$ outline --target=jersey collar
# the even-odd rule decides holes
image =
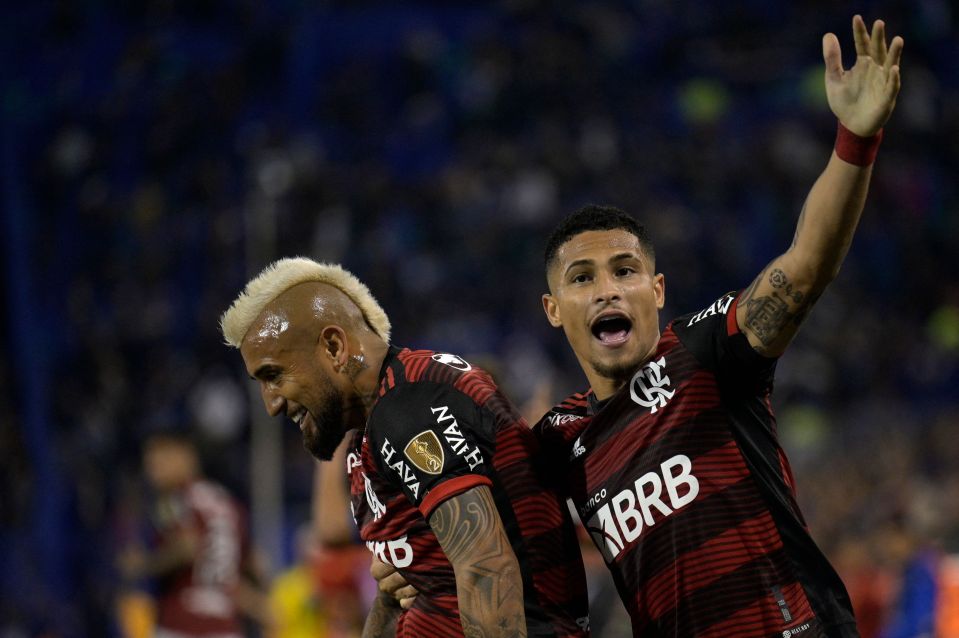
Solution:
[[[587,416],[593,416],[603,408],[610,400],[612,396],[602,400],[597,399],[596,395],[591,390],[586,398],[587,398]]]

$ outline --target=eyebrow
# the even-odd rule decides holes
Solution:
[[[569,264],[565,270],[565,273],[567,273],[574,268],[578,266],[585,265],[591,265],[595,262],[590,259],[578,259]]]
[[[632,252],[623,252],[615,255],[608,260],[608,263],[611,263],[628,259],[639,259],[639,256]],[[569,264],[565,271],[567,273],[575,267],[585,265],[593,265],[594,261],[586,258],[576,260]]]

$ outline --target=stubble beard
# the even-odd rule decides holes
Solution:
[[[592,366],[599,375],[605,378],[613,380],[619,388],[627,383],[641,364],[640,358],[633,361],[620,361],[612,363],[596,362],[592,362]]]
[[[303,432],[303,446],[316,458],[323,461],[331,460],[338,446],[345,436],[346,430],[344,420],[343,399],[342,394],[328,380],[322,380],[320,389],[322,393],[319,410],[316,414],[311,413],[312,421],[311,427],[305,428]]]

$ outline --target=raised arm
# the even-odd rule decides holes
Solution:
[[[876,20],[870,33],[859,15],[853,17],[853,33],[857,54],[856,64],[849,71],[842,68],[840,45],[834,33],[826,34],[823,39],[827,99],[840,124],[836,147],[826,168],[812,187],[799,218],[793,242],[789,249],[766,266],[739,299],[735,318],[754,349],[767,356],[780,356],[791,341],[808,312],[826,287],[836,276],[849,248],[864,205],[882,127],[892,113],[900,85],[899,63],[903,47],[902,37],[894,37],[887,50],[884,22]]]
[[[522,580],[518,562],[505,532],[489,488],[480,485],[441,503],[430,516],[429,522],[455,573],[459,611],[466,638],[511,637],[527,635]]]

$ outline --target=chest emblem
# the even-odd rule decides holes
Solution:
[[[669,376],[665,374],[665,356],[658,360],[649,362],[636,373],[630,383],[630,394],[633,401],[642,406],[650,408],[650,413],[654,414],[666,404],[675,394],[675,390],[668,389],[670,382]]]
[[[416,435],[407,445],[404,450],[404,454],[415,467],[428,474],[437,475],[442,472],[445,459],[443,448],[436,434],[431,430],[426,430]]]
[[[368,505],[374,516],[374,519],[378,520],[385,514],[386,509],[382,502],[378,498],[373,489],[370,481],[366,474],[362,472],[362,476],[364,481],[365,493]]]

